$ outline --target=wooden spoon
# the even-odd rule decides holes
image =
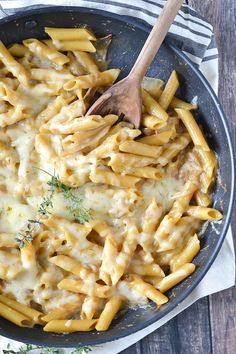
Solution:
[[[86,114],[86,116],[93,114],[97,114],[104,115],[110,113],[124,116],[124,119],[130,121],[137,129],[140,125],[141,115],[141,83],[149,66],[153,60],[161,45],[182,4],[183,0],[167,0],[162,12],[157,20],[155,25],[149,35],[132,69],[127,77],[112,86],[92,105]]]

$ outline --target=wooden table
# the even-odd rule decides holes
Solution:
[[[122,354],[232,354],[236,354],[236,287],[235,287],[200,300],[166,324],[136,344],[123,351]],[[189,0],[189,4],[195,8],[200,13],[214,26],[220,57],[219,74],[220,72],[219,97],[228,119],[235,144],[236,144],[236,43],[235,35],[236,33],[236,0]],[[236,246],[236,213],[234,212],[232,224]]]

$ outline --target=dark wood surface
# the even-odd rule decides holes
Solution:
[[[232,354],[236,354],[236,287],[235,287],[200,300],[166,324],[139,342],[123,351],[122,354]],[[236,145],[236,38],[236,0],[189,0],[189,4],[193,6],[200,13],[214,26],[220,56],[219,69],[220,76],[219,97],[229,121],[234,141]],[[236,244],[236,213],[234,212],[232,223],[232,227],[234,234],[235,246]]]

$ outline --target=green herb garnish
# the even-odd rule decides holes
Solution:
[[[43,200],[38,209],[38,218],[34,220],[29,219],[27,222],[26,228],[18,233],[16,238],[19,248],[23,248],[26,244],[32,242],[34,237],[34,233],[41,224],[43,219],[47,218],[51,214],[49,210],[53,208],[53,197],[56,191],[63,193],[64,200],[66,204],[66,208],[76,221],[82,224],[89,221],[90,217],[90,211],[82,206],[83,199],[75,193],[75,189],[66,185],[60,181],[59,176],[54,173],[54,176],[43,170],[41,170],[51,176],[51,179],[46,183],[49,187],[49,195],[43,197]]]
[[[36,346],[29,344],[20,347],[17,351],[10,349],[11,346],[10,343],[7,345],[7,349],[3,350],[3,354],[29,354],[35,350],[40,349],[40,354],[64,354],[64,350],[62,349],[52,348],[48,348],[40,346]],[[86,354],[92,351],[92,348],[86,346],[84,347],[80,347],[72,350],[70,354]]]

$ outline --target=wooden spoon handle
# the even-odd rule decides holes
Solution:
[[[167,0],[165,5],[151,32],[150,33],[139,55],[129,75],[129,78],[136,81],[140,84],[156,54],[160,47],[163,41],[181,6],[184,0]]]

